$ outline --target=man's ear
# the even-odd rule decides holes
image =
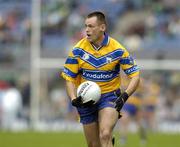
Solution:
[[[101,24],[101,31],[105,32],[106,29],[106,25],[105,24]]]

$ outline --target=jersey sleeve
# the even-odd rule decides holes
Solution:
[[[132,57],[125,48],[122,56],[120,60],[120,65],[121,67],[124,71],[127,76],[131,78],[135,76],[139,75],[139,68],[135,61]]]
[[[78,69],[79,71],[78,66],[78,61],[77,57],[74,56],[73,51],[73,49],[69,54],[65,62],[62,73],[61,74],[62,77],[66,80],[70,81],[75,82],[76,79],[78,75]]]

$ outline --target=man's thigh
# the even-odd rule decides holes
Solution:
[[[112,131],[118,119],[118,112],[116,111],[117,110],[111,107],[106,107],[102,109],[99,111],[99,124],[100,130],[105,129],[109,130],[107,131]]]

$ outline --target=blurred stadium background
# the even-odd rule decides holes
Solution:
[[[26,131],[31,130],[47,132],[49,131],[58,132],[64,131],[75,132],[83,130],[78,122],[77,112],[72,108],[66,95],[64,86],[64,82],[60,76],[61,70],[68,52],[72,47],[84,34],[84,17],[93,10],[101,10],[108,16],[108,33],[125,45],[137,60],[142,72],[142,85],[140,91],[140,97],[144,103],[149,103],[155,106],[156,108],[152,116],[155,131],[162,133],[180,133],[180,36],[180,0],[105,0],[97,2],[97,0],[0,0],[0,128],[1,132],[12,131]],[[2,141],[0,136],[0,146]],[[134,130],[133,126],[130,130]]]

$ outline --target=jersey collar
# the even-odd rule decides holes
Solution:
[[[99,50],[100,49],[104,46],[107,46],[109,42],[109,37],[107,33],[104,33],[104,38],[101,44],[101,46],[97,47],[93,44],[92,45],[95,50]]]
[[[108,45],[109,41],[109,37],[107,33],[104,33],[104,38],[101,44],[101,46],[105,46]]]

